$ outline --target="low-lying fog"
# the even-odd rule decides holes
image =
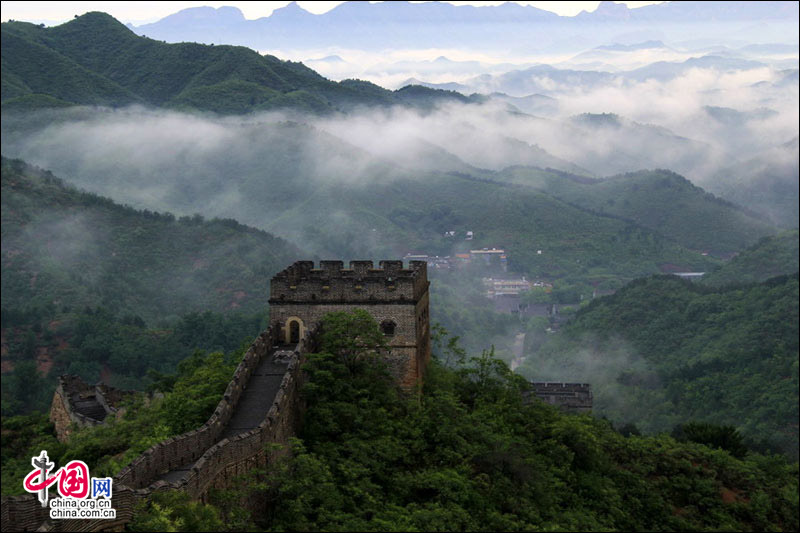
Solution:
[[[798,107],[798,77],[765,66],[752,69],[726,71],[713,68],[692,68],[665,81],[628,79],[591,87],[545,78],[555,101],[544,117],[509,107],[516,102],[498,98],[470,104],[446,103],[431,111],[403,108],[370,108],[346,115],[314,116],[279,113],[224,117],[137,108],[121,109],[74,109],[3,121],[3,155],[22,158],[90,190],[137,206],[178,212],[197,211],[236,218],[237,200],[246,192],[226,187],[226,179],[239,173],[261,172],[266,186],[274,179],[342,180],[367,184],[391,174],[380,160],[413,172],[421,170],[471,171],[470,166],[495,171],[514,165],[550,167],[596,178],[646,168],[669,168],[711,191],[723,189],[714,180],[742,184],[759,176],[728,176],[738,164],[763,158],[797,167]],[[220,193],[206,208],[181,204],[179,185]],[[305,125],[282,131],[288,121]]]

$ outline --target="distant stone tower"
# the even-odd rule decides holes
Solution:
[[[294,344],[328,312],[364,309],[375,319],[386,337],[391,354],[387,359],[389,370],[403,388],[411,388],[419,381],[430,358],[429,299],[426,261],[411,261],[408,269],[403,269],[403,261],[379,261],[380,268],[374,269],[372,261],[350,261],[350,268],[345,269],[342,261],[320,261],[320,268],[314,268],[313,261],[299,261],[272,277],[269,300],[271,323],[280,327],[282,341]]]

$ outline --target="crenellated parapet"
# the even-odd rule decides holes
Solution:
[[[275,340],[275,328],[269,328],[257,337],[244,355],[215,410],[207,421],[199,427],[176,437],[172,437],[153,446],[135,459],[116,476],[117,481],[133,488],[144,488],[155,482],[158,476],[182,465],[198,460],[205,451],[217,442],[225,426],[230,419],[245,388],[252,374],[261,361],[274,348]]]
[[[107,418],[116,416],[120,402],[132,392],[117,389],[103,384],[91,385],[87,383],[77,375],[61,375],[51,403],[50,414],[50,420],[54,425],[57,438],[64,443],[68,440],[73,426],[81,427],[94,426],[104,423]]]
[[[405,303],[418,301],[428,290],[427,265],[424,261],[411,261],[408,268],[403,268],[403,262],[398,260],[384,260],[379,262],[379,268],[374,268],[373,262],[368,260],[351,261],[348,268],[344,268],[344,262],[336,260],[320,261],[319,267],[315,269],[313,261],[298,261],[272,277],[269,304],[298,303],[310,304],[365,303],[383,302]]]
[[[593,404],[593,396],[590,383],[582,383],[543,382],[529,382],[529,390],[524,393],[525,400],[530,401],[531,396],[534,396],[546,403],[557,406],[565,410],[583,412],[591,411]]]
[[[401,260],[381,260],[377,267],[369,260],[350,261],[348,269],[340,260],[322,260],[316,268],[313,261],[298,261],[272,277],[269,300],[271,324],[281,330],[280,339],[286,344],[294,344],[308,330],[315,327],[330,312],[351,312],[358,309],[366,310],[380,326],[384,333],[389,352],[383,355],[390,372],[404,389],[411,389],[419,383],[430,358],[429,301],[426,261],[410,261],[407,268]]]
[[[287,452],[289,438],[295,435],[302,408],[300,389],[304,379],[301,366],[306,354],[316,348],[316,332],[310,330],[291,352],[282,356],[280,384],[262,413],[256,413],[259,422],[253,428],[225,438],[224,432],[260,364],[274,353],[276,346],[275,329],[271,327],[258,336],[243,357],[214,412],[205,424],[184,434],[166,439],[145,451],[114,477],[112,506],[116,511],[116,520],[49,520],[46,508],[42,508],[35,495],[3,497],[0,509],[2,531],[97,531],[122,530],[132,519],[137,504],[156,492],[182,489],[196,499],[202,499],[210,488],[230,486],[236,476],[271,464],[277,456]],[[161,479],[164,474],[177,469],[181,474],[174,482]],[[80,389],[87,393],[94,388],[88,386]],[[179,468],[187,464],[192,466],[184,471]],[[279,444],[276,449],[268,444]]]
[[[50,520],[34,494],[1,499],[2,531],[44,530],[73,531],[122,530],[131,519],[138,503],[158,491],[183,490],[196,499],[203,499],[210,488],[230,486],[236,476],[271,465],[277,455],[286,453],[290,437],[294,436],[303,410],[303,403],[300,391],[304,378],[301,366],[306,354],[316,350],[319,325],[327,312],[365,309],[376,319],[385,335],[390,351],[383,356],[401,386],[410,389],[418,383],[430,357],[427,263],[413,260],[406,269],[402,261],[380,261],[377,269],[371,261],[352,261],[346,269],[342,261],[322,261],[317,269],[312,261],[298,261],[272,278],[270,298],[271,326],[256,338],[244,355],[214,412],[204,424],[184,434],[169,438],[149,448],[114,477],[112,506],[118,512],[115,520]],[[100,421],[113,411],[121,392],[101,386],[90,386],[68,377],[63,379],[54,397],[52,412],[59,412],[66,428],[83,419]],[[244,425],[240,425],[243,412],[249,415]],[[264,398],[253,409],[253,398]],[[265,379],[276,380],[264,387]]]

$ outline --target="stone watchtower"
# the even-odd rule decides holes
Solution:
[[[298,261],[272,277],[269,300],[271,323],[279,327],[281,340],[290,344],[298,342],[305,332],[315,326],[325,314],[334,311],[352,311],[359,308],[367,311],[380,325],[391,351],[387,359],[390,371],[404,388],[411,388],[419,381],[430,358],[429,299],[426,261],[411,261],[408,269],[403,269],[403,261],[379,261],[380,268],[373,268],[373,261],[350,261],[350,268],[344,268],[343,261],[321,261],[318,269],[312,261]]]

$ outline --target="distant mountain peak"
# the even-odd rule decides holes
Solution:
[[[243,14],[238,8],[230,6],[224,6],[217,8],[206,6],[194,7],[181,10],[160,20],[187,23],[202,21],[227,22],[227,23],[244,21],[245,18]]]
[[[110,15],[103,12],[94,11],[80,15],[60,26],[60,27],[79,28],[92,28],[92,31],[96,30],[105,31],[111,31],[121,33],[128,35],[136,35],[131,28],[120,22]]]
[[[630,10],[626,4],[609,1],[602,1],[593,12],[582,11],[576,18],[583,19],[589,18],[594,19],[619,20],[628,20],[631,16]]]
[[[346,62],[341,56],[334,54],[335,55],[330,55],[320,58],[310,59],[309,61],[315,62],[336,63],[342,63]]]
[[[304,10],[296,1],[292,1],[284,7],[280,8],[274,10],[270,18],[303,17],[313,14],[308,11]]]
[[[668,48],[661,40],[649,40],[643,42],[626,45],[627,44],[616,43],[609,45],[604,45],[596,47],[596,50],[623,51],[631,51],[658,48]]]
[[[604,0],[599,4],[594,13],[599,14],[617,14],[629,11],[629,9],[625,3],[620,2],[620,3],[608,0]]]

